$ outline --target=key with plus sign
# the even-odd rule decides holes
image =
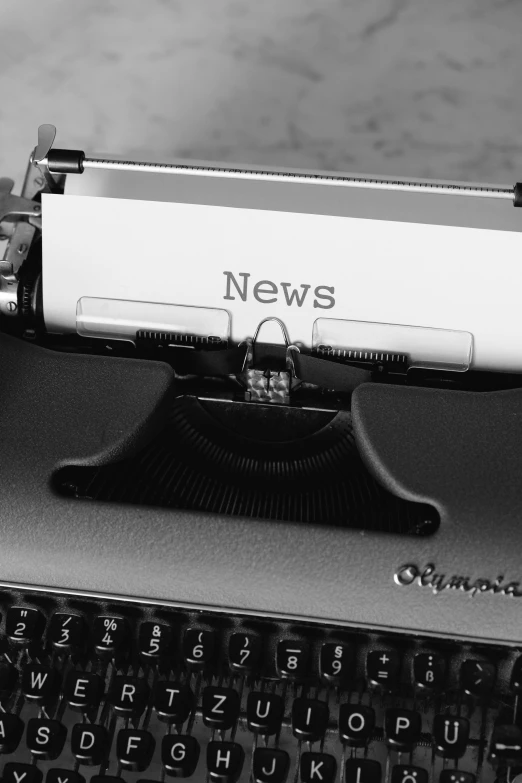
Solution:
[[[400,673],[400,656],[397,650],[373,650],[368,652],[366,663],[366,669],[368,681],[371,686],[378,687],[391,691],[395,690],[399,683]]]

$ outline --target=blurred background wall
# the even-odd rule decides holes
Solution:
[[[59,145],[142,158],[148,154],[161,159],[180,157],[392,175],[430,177],[511,183],[522,175],[522,2],[518,0],[0,0],[0,175],[20,179],[40,122],[57,124]]]

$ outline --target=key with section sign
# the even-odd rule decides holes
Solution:
[[[353,646],[345,644],[328,642],[322,645],[320,656],[320,674],[322,679],[329,683],[337,685],[344,684],[353,676],[355,654]]]

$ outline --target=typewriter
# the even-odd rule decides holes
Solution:
[[[312,172],[245,170],[195,164],[149,164],[89,157],[81,151],[56,149],[53,126],[41,126],[19,197],[8,179],[0,180],[0,227],[6,250],[0,265],[0,750],[3,783],[163,781],[172,776],[216,783],[469,783],[522,781],[522,366],[517,310],[516,249],[522,227],[522,187],[370,179]],[[234,250],[229,228],[209,237],[211,223],[172,222],[166,235],[158,215],[183,204],[206,209],[207,221],[271,220],[251,237],[252,253],[276,222],[301,221],[303,236],[318,227],[326,244],[337,231],[382,238],[382,232],[457,230],[465,243],[439,260],[450,265],[444,284],[454,299],[439,302],[440,324],[396,318],[327,317],[334,286],[326,279],[330,251],[320,254],[307,329],[288,325],[283,307],[259,319],[251,305],[244,310],[253,325],[234,332],[251,270],[247,252],[242,270],[220,262]],[[209,242],[227,291],[219,306],[188,298],[189,274],[207,277],[174,243],[192,230],[195,244]],[[483,336],[471,321],[453,327],[444,314],[473,306],[484,315]],[[290,292],[267,273],[255,289],[261,302]],[[375,303],[379,279],[354,285],[351,298]],[[378,313],[399,302],[403,315],[413,298],[400,299],[406,280],[378,304]],[[352,276],[374,262],[359,249],[349,270],[332,267],[329,273]],[[434,268],[420,309],[429,308],[440,268]],[[458,264],[466,262],[466,291],[457,290]],[[166,247],[176,246],[175,270],[165,268]],[[133,244],[142,242],[148,253],[134,260]],[[486,269],[477,256],[491,239]],[[305,245],[292,270],[304,268]],[[418,257],[433,251],[425,240]],[[507,258],[516,277],[506,277]],[[150,298],[151,279],[160,292]]]

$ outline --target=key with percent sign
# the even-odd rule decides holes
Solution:
[[[121,658],[125,651],[125,642],[128,637],[128,627],[127,622],[124,618],[112,616],[99,616],[94,620],[93,635],[94,649],[98,656],[105,658]]]

